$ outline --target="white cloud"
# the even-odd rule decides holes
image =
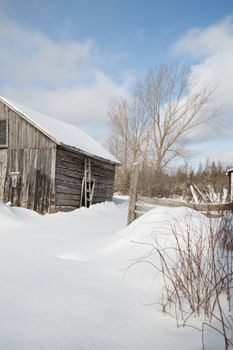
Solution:
[[[58,118],[78,124],[80,122],[101,122],[103,126],[107,119],[107,111],[108,103],[113,99],[126,94],[131,80],[125,76],[121,83],[116,83],[107,76],[101,68],[103,58],[98,47],[96,47],[92,39],[87,39],[81,42],[72,40],[68,41],[55,41],[45,33],[27,28],[15,23],[4,17],[0,17],[0,94]]]
[[[88,39],[81,43],[72,41],[68,42],[55,42],[44,33],[36,31],[27,30],[6,19],[1,18],[0,23],[0,65],[3,76],[10,81],[18,83],[56,83],[70,83],[75,82],[85,77],[85,71],[89,66],[94,70],[96,57],[95,48],[92,41]]]
[[[95,71],[95,75],[93,77],[93,81],[91,85],[80,87],[82,88],[72,87],[68,89],[61,89],[49,91],[40,91],[40,100],[36,97],[32,98],[33,103],[36,108],[48,113],[53,116],[57,116],[57,118],[62,119],[66,118],[73,122],[78,121],[83,123],[84,121],[91,122],[94,120],[104,122],[106,119],[108,104],[111,100],[119,97],[127,92],[127,86],[118,86],[100,71]]]
[[[202,133],[205,138],[217,137],[222,138],[229,137],[233,138],[233,100],[232,96],[233,88],[233,68],[232,64],[233,60],[233,17],[228,17],[206,28],[195,28],[190,30],[178,40],[175,47],[178,52],[188,54],[194,59],[198,60],[200,62],[191,66],[191,72],[190,83],[194,86],[198,86],[204,83],[209,83],[217,87],[215,105],[221,107],[225,121],[223,122],[222,117],[218,122],[218,133],[214,132],[207,128],[205,133]]]

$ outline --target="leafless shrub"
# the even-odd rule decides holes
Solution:
[[[232,216],[226,216],[221,220],[207,219],[200,224],[200,219],[194,217],[189,213],[186,217],[185,222],[181,223],[173,219],[173,223],[171,226],[171,234],[166,244],[161,239],[158,234],[153,234],[153,242],[150,246],[150,253],[137,261],[140,262],[146,262],[151,264],[162,273],[164,283],[161,299],[162,310],[169,313],[174,310],[178,326],[190,326],[191,316],[199,316],[202,320],[202,328],[201,326],[203,350],[204,348],[204,331],[206,327],[213,328],[223,335],[224,342],[226,350],[231,345],[232,323],[228,314],[231,309],[231,293],[233,277],[233,229],[231,221]],[[226,315],[226,304],[229,306]]]

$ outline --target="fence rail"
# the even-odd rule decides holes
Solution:
[[[128,225],[138,217],[144,214],[156,206],[179,207],[183,206],[189,208],[205,213],[209,216],[217,216],[224,211],[228,211],[233,210],[233,202],[219,203],[198,203],[200,204],[192,203],[188,203],[184,201],[179,201],[170,199],[158,198],[153,198],[142,196],[137,194],[137,188],[139,168],[139,164],[135,162],[134,166],[131,185],[130,192],[130,197],[128,217]]]
[[[224,211],[226,211],[233,210],[233,202],[228,202],[220,204],[221,203],[201,203],[197,204],[193,203],[189,203],[182,201],[178,201],[170,199],[157,198],[153,198],[137,195],[137,200],[135,204],[135,218],[136,218],[144,214],[150,210],[157,206],[176,207],[181,207],[181,206],[193,209],[204,213],[208,215],[209,216],[218,216]]]

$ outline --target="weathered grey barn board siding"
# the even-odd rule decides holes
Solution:
[[[57,209],[65,210],[66,207],[76,208],[80,206],[81,190],[82,181],[84,174],[84,164],[85,156],[81,153],[66,149],[62,147],[57,147],[56,170],[56,203]],[[95,180],[95,188],[93,200],[93,203],[97,203],[103,201],[112,199],[115,170],[115,165],[90,157],[91,163],[91,168],[92,176]]]
[[[95,159],[91,159],[91,166],[92,176],[95,180],[95,188],[93,200],[93,203],[97,203],[99,202],[108,200],[111,201],[112,199],[114,183],[115,171],[115,166],[112,164]]]
[[[25,120],[18,114],[0,101],[0,120],[8,120],[8,137],[9,135],[8,147],[12,149],[33,148],[56,148],[56,144],[45,135],[39,130]]]
[[[35,210],[41,213],[45,213],[49,211],[55,211],[55,188],[53,159],[55,158],[56,149],[22,149],[18,150],[14,149],[8,149],[7,154],[8,161],[7,164],[6,173],[9,175],[5,177],[4,203],[5,202],[11,201],[13,205],[20,206]],[[16,183],[16,187],[13,186],[13,180],[10,173],[20,172]]]
[[[8,124],[8,144],[6,149],[0,149],[0,201],[6,202],[10,201],[15,205],[24,207],[38,211],[39,213],[43,213],[55,211],[55,173],[56,151],[56,144],[35,127],[24,119],[14,111],[0,101],[0,120],[7,120]],[[13,184],[14,180],[12,173],[18,173],[16,184]]]
[[[84,174],[84,155],[77,152],[71,151],[66,150],[61,147],[57,147],[56,162],[56,176],[55,180],[56,186],[56,204],[57,210],[64,210],[63,206],[64,207],[77,208],[80,206],[81,191],[81,187],[82,181]]]

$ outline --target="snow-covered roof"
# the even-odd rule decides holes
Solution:
[[[81,152],[90,156],[93,156],[110,161],[119,165],[119,161],[111,154],[101,145],[79,128],[75,126],[59,120],[55,119],[43,114],[21,105],[7,98],[0,97],[0,101],[19,114],[27,121],[38,129],[57,144],[74,148]]]

